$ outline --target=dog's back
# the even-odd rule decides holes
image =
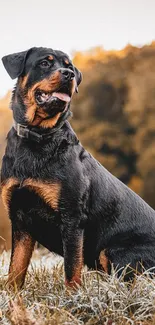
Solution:
[[[135,193],[111,174],[92,157],[89,157],[88,169],[91,170],[90,193],[90,205],[89,218],[92,230],[89,244],[96,248],[95,252],[96,256],[95,260],[99,260],[100,252],[104,250],[109,271],[110,269],[110,264],[113,263],[115,267],[117,266],[122,267],[130,263],[131,268],[135,270],[138,266],[138,261],[142,264],[140,268],[142,269],[142,266],[147,269],[155,266],[155,255],[154,251],[155,245],[155,211],[143,200]],[[91,253],[87,258],[91,261]],[[94,267],[93,260],[89,263]],[[89,227],[88,235],[89,237],[90,229],[90,224]],[[95,231],[96,229],[96,238],[94,238]]]

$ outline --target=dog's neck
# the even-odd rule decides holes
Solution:
[[[16,137],[20,139],[20,141],[24,140],[24,147],[28,142],[28,147],[31,143],[32,147],[34,145],[44,146],[49,145],[51,146],[51,152],[54,152],[63,142],[63,146],[67,144],[67,143],[73,145],[77,145],[79,144],[79,140],[76,135],[69,122],[66,120],[59,128],[55,129],[55,132],[48,133],[44,134],[39,134],[26,128],[26,132],[24,137],[22,136]],[[16,127],[14,124],[13,130],[14,128],[14,132],[18,132],[17,128],[17,124]],[[29,132],[27,135],[27,131]]]

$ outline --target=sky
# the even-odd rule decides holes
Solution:
[[[106,50],[123,48],[128,43],[139,46],[151,43],[155,38],[155,0],[76,0],[45,0],[0,0],[0,58],[4,55],[25,50],[34,46],[43,46],[61,50],[67,53],[71,56],[76,51],[85,51],[96,46],[102,46]],[[4,95],[8,89],[12,88],[15,83],[15,80],[12,81],[0,61],[0,96]]]

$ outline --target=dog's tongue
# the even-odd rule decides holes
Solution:
[[[56,97],[63,101],[68,102],[70,102],[71,99],[70,96],[64,93],[55,92],[51,95],[54,97]]]

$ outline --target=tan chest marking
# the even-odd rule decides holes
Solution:
[[[36,180],[30,179],[28,179],[24,181],[23,185],[25,188],[25,186],[31,189],[36,193],[49,205],[55,210],[58,210],[59,199],[60,199],[61,184],[57,182],[58,183],[49,183],[43,182]]]
[[[23,187],[27,187],[31,190],[33,191],[41,197],[45,202],[47,204],[53,209],[57,211],[58,211],[59,199],[60,201],[61,184],[57,182],[53,183],[42,182],[38,180],[30,179],[30,178],[25,180],[22,184],[21,188]],[[2,183],[2,197],[3,203],[7,211],[8,211],[9,207],[9,204],[11,197],[12,192],[15,186],[19,187],[20,183],[17,179],[13,178],[9,178],[3,185]]]
[[[19,185],[19,181],[15,178],[11,178],[9,179],[4,183],[2,183],[1,187],[2,189],[1,193],[2,199],[4,206],[8,213],[10,199],[11,197],[12,191],[14,188],[15,187]]]

